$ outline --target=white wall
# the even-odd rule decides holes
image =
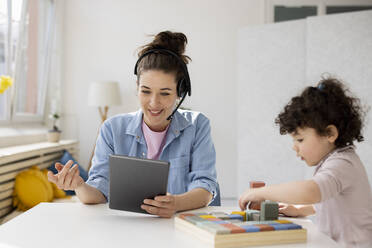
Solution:
[[[294,154],[291,148],[291,140],[287,137],[279,135],[279,129],[275,125],[274,120],[283,107],[293,95],[297,94],[305,86],[305,21],[301,20],[241,29],[239,33],[238,46],[239,51],[238,60],[238,77],[237,81],[238,99],[238,130],[237,134],[238,156],[238,192],[241,193],[249,187],[249,181],[257,180],[272,184],[303,178],[305,174],[304,167]]]
[[[236,107],[236,47],[237,28],[264,23],[264,0],[221,0],[211,1],[189,0],[161,0],[157,1],[145,0],[128,1],[114,0],[65,0],[64,8],[62,92],[63,98],[63,126],[65,138],[77,138],[80,142],[80,163],[87,165],[99,125],[98,110],[87,106],[87,92],[90,82],[104,80],[116,80],[120,82],[123,106],[112,108],[110,114],[135,111],[138,107],[136,96],[135,78],[133,74],[133,68],[136,61],[135,49],[151,40],[145,34],[155,34],[160,31],[167,30],[184,32],[190,40],[186,52],[193,60],[189,67],[192,86],[192,97],[186,100],[185,106],[204,113],[210,118],[212,126],[212,135],[216,146],[218,178],[220,182],[222,197],[236,197],[237,162],[236,131],[237,112]]]
[[[357,12],[308,18],[304,20],[285,22],[257,27],[240,29],[239,34],[238,79],[238,150],[238,193],[249,187],[249,180],[262,180],[269,184],[272,184],[307,178],[313,174],[313,170],[309,168],[294,155],[291,138],[287,136],[280,136],[279,129],[273,122],[276,117],[292,97],[299,94],[306,86],[315,85],[320,79],[322,74],[326,72],[345,81],[353,93],[361,99],[363,104],[372,106],[372,28],[372,11]],[[370,180],[372,183],[371,151],[372,147],[371,112],[369,112],[364,131],[365,142],[360,143],[356,142],[357,152],[364,164]]]

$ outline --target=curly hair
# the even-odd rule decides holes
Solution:
[[[334,78],[327,78],[321,80],[316,87],[308,87],[298,96],[293,97],[280,114],[276,117],[275,122],[280,128],[280,135],[295,133],[298,128],[306,128],[304,127],[314,128],[319,135],[324,136],[328,134],[327,126],[332,125],[336,126],[339,135],[335,142],[335,147],[342,147],[353,144],[354,139],[360,142],[364,140],[361,132],[363,127],[365,112],[360,103],[360,99],[353,97],[343,83]]]

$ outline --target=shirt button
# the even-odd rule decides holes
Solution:
[[[144,152],[142,153],[143,157],[145,157],[145,153]]]

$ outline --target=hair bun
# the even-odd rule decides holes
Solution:
[[[141,55],[149,50],[154,49],[166,49],[171,51],[177,54],[186,64],[191,60],[188,56],[184,55],[185,49],[187,42],[187,38],[185,34],[178,32],[164,31],[159,33],[154,36],[154,40],[150,43],[147,44],[142,47],[143,48],[139,53],[138,55],[141,56]]]
[[[181,55],[184,53],[186,44],[187,44],[187,37],[182,33],[174,33],[169,31],[166,31],[156,34],[154,40],[148,45],[153,47],[151,48],[162,48],[170,50],[174,52],[179,55]]]

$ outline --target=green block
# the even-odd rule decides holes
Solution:
[[[279,211],[279,206],[277,202],[271,201],[264,201],[262,202],[261,202],[260,221],[276,220],[278,219]]]
[[[201,228],[206,230],[214,234],[230,234],[231,232],[231,230],[221,225],[209,222],[201,222],[197,223],[197,226],[201,227]]]
[[[258,214],[261,212],[257,210],[246,210],[246,220],[249,221],[253,221],[253,214]]]
[[[186,216],[184,219],[189,222],[196,225],[197,223],[201,222],[205,222],[209,221],[198,216]]]

